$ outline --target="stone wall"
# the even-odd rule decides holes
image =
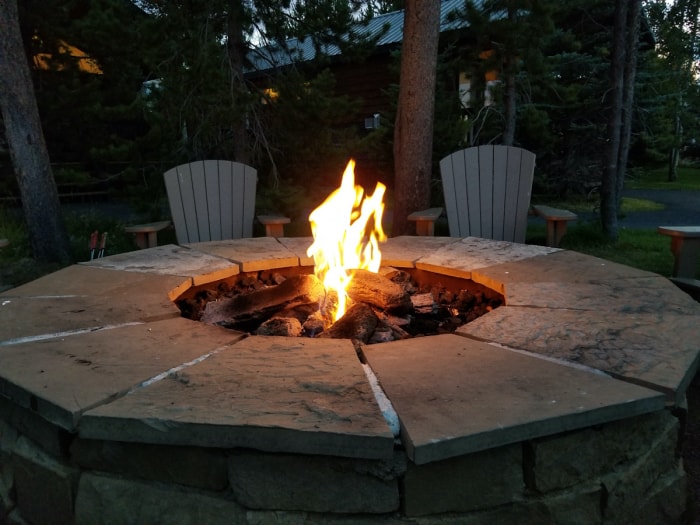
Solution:
[[[392,460],[367,460],[321,456],[266,453],[247,449],[223,450],[181,446],[166,446],[81,439],[49,424],[31,412],[0,398],[0,523],[44,525],[144,524],[299,524],[412,523],[421,525],[558,524],[682,524],[687,501],[685,477],[679,455],[679,418],[667,410],[580,430],[527,441],[424,465],[414,465],[398,447]]]

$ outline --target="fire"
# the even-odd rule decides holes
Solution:
[[[334,322],[345,313],[348,301],[346,290],[353,277],[353,270],[362,269],[377,272],[381,264],[381,254],[378,243],[386,241],[386,236],[382,228],[382,218],[384,207],[382,200],[386,188],[382,183],[377,183],[374,194],[365,196],[364,188],[355,184],[354,167],[356,162],[351,159],[346,167],[340,187],[333,191],[320,206],[309,215],[314,242],[307,250],[307,255],[314,257],[316,275],[324,284],[327,297],[337,295],[337,304],[335,308],[327,302],[325,309]]]

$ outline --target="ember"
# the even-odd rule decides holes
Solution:
[[[454,332],[458,327],[475,319],[501,305],[504,299],[499,294],[472,281],[435,275],[428,272],[407,271],[382,267],[377,275],[368,271],[358,271],[347,291],[349,298],[353,304],[337,322],[327,327],[319,313],[319,305],[324,301],[325,291],[322,284],[314,275],[302,274],[285,275],[281,272],[253,272],[197,289],[183,297],[177,303],[184,317],[258,335],[272,335],[347,338],[371,344],[414,337]]]

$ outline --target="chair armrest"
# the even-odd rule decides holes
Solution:
[[[284,224],[287,224],[291,222],[290,218],[282,216],[260,215],[256,217],[265,227],[266,237],[284,237]]]
[[[442,213],[443,209],[442,206],[425,210],[414,212],[409,215],[407,219],[416,223],[416,233],[420,236],[434,236],[434,223]]]

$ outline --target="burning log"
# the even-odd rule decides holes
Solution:
[[[348,287],[347,292],[348,296],[356,303],[366,303],[388,312],[392,312],[401,313],[410,311],[412,307],[411,297],[402,287],[383,276],[367,270],[357,270],[354,274],[353,278]]]
[[[364,303],[357,303],[347,309],[346,313],[331,326],[320,334],[318,338],[330,338],[353,339],[367,343],[374,332],[379,320],[375,313],[369,305]]]
[[[274,317],[262,323],[256,331],[256,335],[280,336],[295,337],[301,336],[302,332],[302,326],[298,319],[291,317]]]
[[[318,303],[323,299],[325,292],[323,285],[314,275],[297,275],[289,278],[277,286],[258,290],[247,294],[237,295],[231,298],[221,299],[207,304],[201,319],[202,322],[232,327],[237,327],[251,323],[259,323],[269,318],[292,303],[309,304],[315,304],[315,308],[318,309]]]

